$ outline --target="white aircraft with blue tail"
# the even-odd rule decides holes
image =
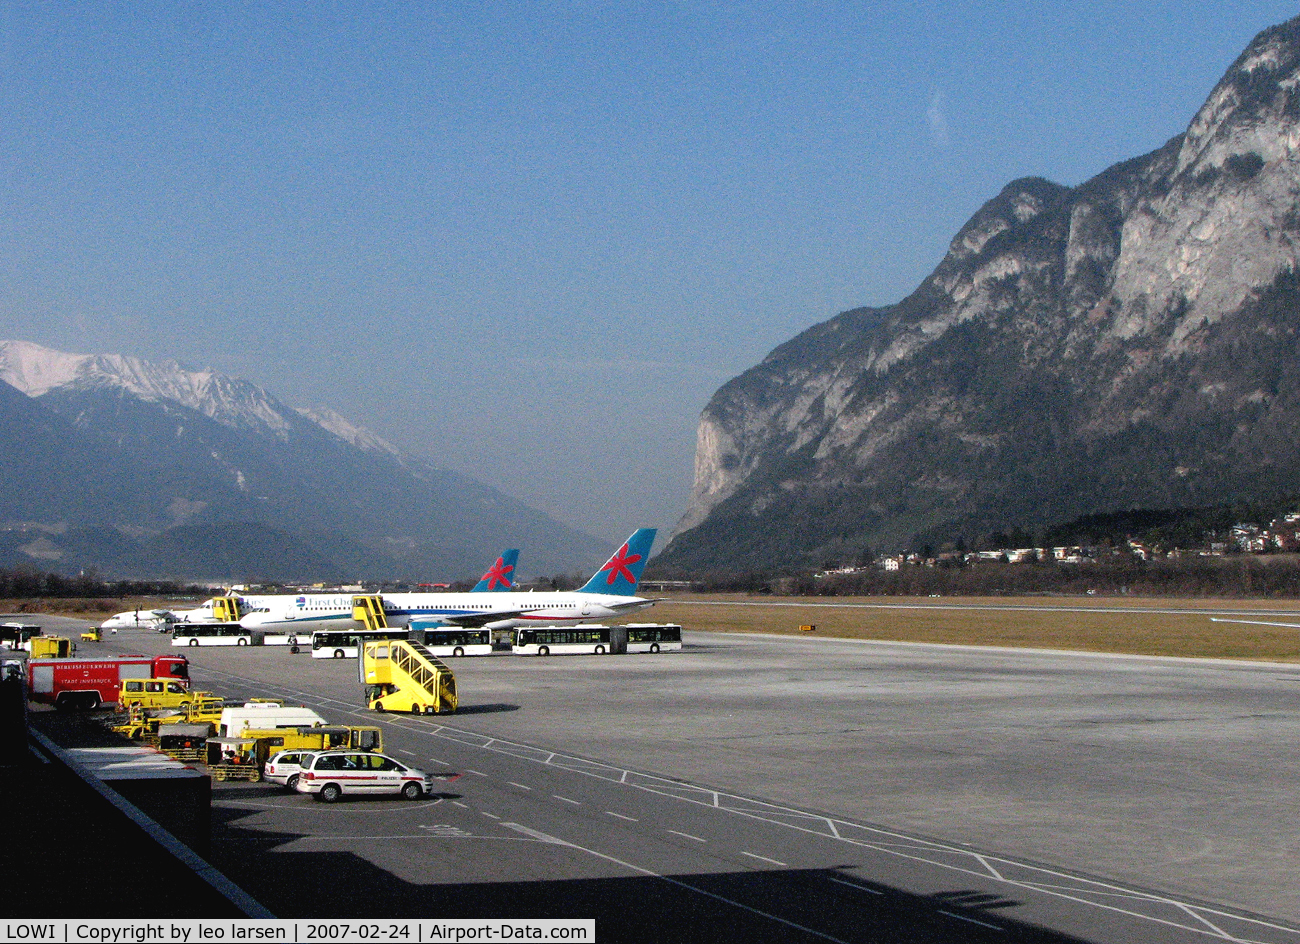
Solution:
[[[498,583],[491,568],[473,592],[463,593],[382,593],[384,617],[390,627],[408,626],[415,619],[424,629],[438,626],[501,629],[530,625],[570,625],[620,616],[651,605],[656,601],[637,596],[637,587],[656,534],[656,529],[638,529],[581,588],[573,591],[503,592],[492,589]],[[346,607],[310,612],[274,609],[249,614],[240,621],[243,627],[271,633],[286,631],[291,622],[297,631],[363,629],[363,624],[353,618],[350,600]],[[494,568],[507,563],[500,558]]]

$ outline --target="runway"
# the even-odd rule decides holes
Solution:
[[[221,788],[216,799],[223,823],[213,858],[277,913],[328,916],[417,913],[438,903],[442,915],[597,917],[602,939],[635,913],[725,940],[973,940],[1220,940],[1296,941],[1294,788],[1300,720],[1293,667],[765,637],[688,633],[686,651],[649,656],[532,659],[503,656],[454,660],[464,713],[441,719],[385,719],[390,754],[465,774],[437,804],[372,801],[328,807],[263,786]],[[359,709],[354,663],[292,656],[282,650],[190,650],[197,685],[229,695],[282,694],[316,706],[332,721],[375,719]],[[317,887],[323,862],[326,876],[342,867],[361,893],[339,901]]]

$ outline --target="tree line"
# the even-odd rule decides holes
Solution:
[[[1289,556],[1264,558],[1250,556],[1144,561],[1137,559],[1090,564],[1063,564],[1051,561],[1023,564],[987,562],[966,566],[907,566],[895,571],[872,570],[819,577],[810,574],[790,576],[759,572],[739,574],[720,573],[697,576],[690,584],[696,592],[734,592],[806,596],[1018,596],[1042,594],[1069,595],[1300,598],[1300,559]]]

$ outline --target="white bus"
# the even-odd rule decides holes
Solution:
[[[181,622],[173,625],[171,646],[246,646],[261,643],[260,638],[256,637],[253,631],[243,627],[237,622],[203,623],[189,623]]]
[[[556,627],[520,628],[516,630],[512,650],[515,654],[547,656],[553,654],[604,654],[610,652],[610,626],[579,625],[571,627]]]
[[[680,650],[682,646],[681,626],[674,624],[627,624],[627,653],[647,652],[652,653],[670,650]]]
[[[316,631],[311,634],[312,658],[358,658],[362,642],[389,639],[408,640],[410,631],[404,628],[369,631]]]
[[[434,656],[470,656],[491,654],[493,650],[490,631],[485,629],[451,628],[424,629],[424,645]]]

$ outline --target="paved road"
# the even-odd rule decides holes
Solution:
[[[392,754],[466,774],[434,803],[376,801],[328,807],[257,784],[220,790],[218,860],[277,913],[309,915],[429,914],[597,917],[602,936],[648,923],[671,928],[664,939],[711,936],[721,940],[1063,940],[1300,940],[1285,920],[1251,919],[1249,913],[1297,915],[1294,787],[1300,718],[1295,667],[688,633],[687,651],[657,656],[529,659],[500,656],[455,661],[464,712],[444,720],[385,719]],[[283,650],[192,650],[197,684],[229,695],[284,694],[318,706],[330,720],[361,719],[354,663],[291,656]],[[106,643],[105,648],[158,648],[159,637],[131,634]]]

